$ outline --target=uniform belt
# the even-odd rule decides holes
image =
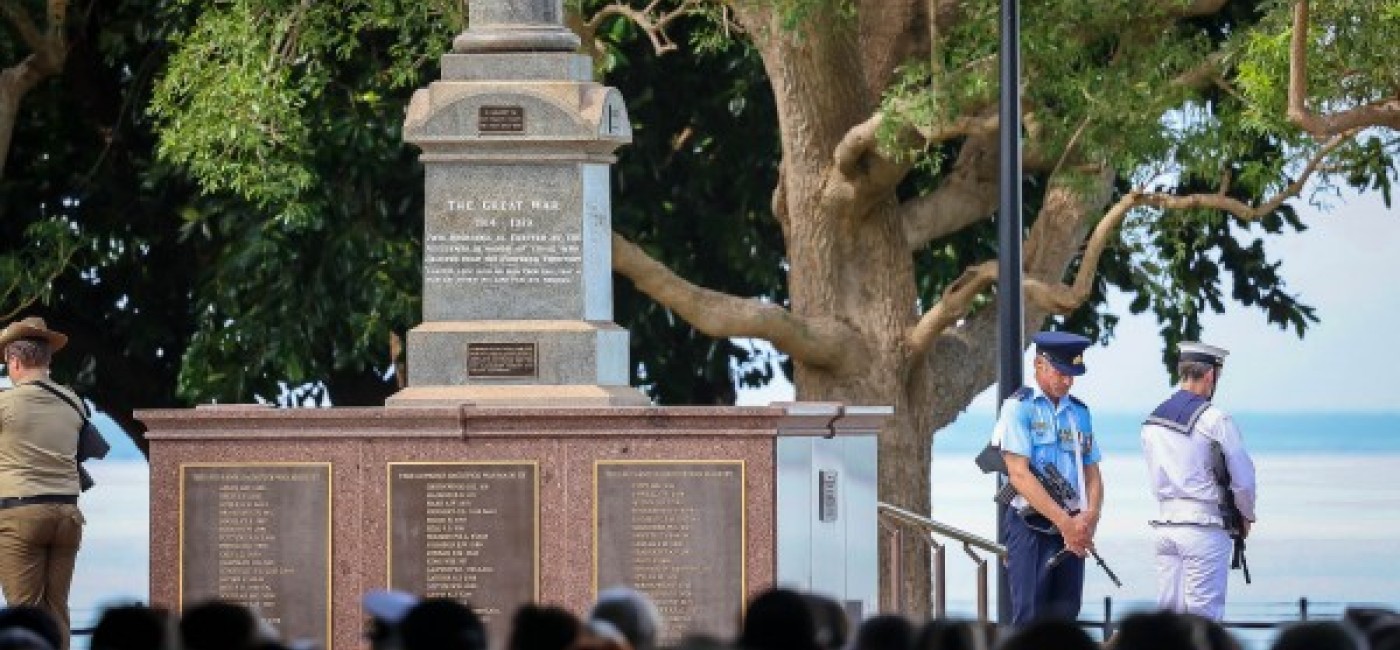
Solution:
[[[65,504],[76,505],[79,498],[75,495],[33,495],[35,496],[17,497],[0,497],[0,509],[5,509],[36,504]]]
[[[1159,502],[1159,518],[1151,522],[1155,524],[1183,524],[1213,526],[1222,526],[1223,522],[1220,513],[1218,504],[1192,499],[1164,499]]]

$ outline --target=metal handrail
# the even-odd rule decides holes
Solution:
[[[955,540],[994,554],[1001,558],[1005,558],[1008,553],[1005,546],[979,536],[939,522],[887,503],[881,502],[877,504],[879,510],[890,514],[909,523],[928,529],[932,533],[951,538]]]
[[[977,566],[978,594],[978,619],[986,623],[989,619],[988,563],[986,558],[973,551],[974,547],[1002,559],[1007,555],[1006,547],[981,537],[881,501],[878,505],[879,513],[896,523],[921,529],[925,534],[921,541],[929,545],[932,564],[932,576],[934,591],[932,601],[933,614],[938,617],[946,616],[946,557],[944,545],[934,538],[935,534],[961,543],[965,552]],[[882,520],[880,524],[890,532],[890,546],[889,553],[890,569],[891,605],[896,610],[901,609],[902,582],[901,557],[903,550],[902,530]]]

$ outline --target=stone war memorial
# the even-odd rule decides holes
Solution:
[[[632,139],[624,97],[593,80],[590,60],[575,53],[579,39],[563,26],[561,0],[471,0],[468,28],[442,61],[442,78],[416,93],[406,115],[404,138],[421,150],[425,171],[423,322],[408,333],[406,387],[380,408],[279,409],[236,405],[139,412],[149,431],[151,474],[151,601],[176,610],[215,597],[249,605],[289,640],[308,640],[335,650],[365,648],[361,595],[379,587],[461,599],[481,614],[498,646],[517,607],[530,601],[559,605],[583,615],[600,589],[625,584],[650,594],[666,617],[668,641],[693,632],[732,638],[751,595],[778,584],[836,596],[857,617],[877,608],[875,436],[889,409],[800,402],[759,407],[657,407],[628,383],[628,333],[612,321],[610,166],[616,150]]]

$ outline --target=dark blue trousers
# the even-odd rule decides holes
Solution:
[[[1008,549],[1007,570],[1011,601],[1012,625],[1021,626],[1043,618],[1077,619],[1082,599],[1085,560],[1069,553],[1053,570],[1046,567],[1047,562],[1064,547],[1062,536],[1043,533],[1030,529],[1013,508],[1007,508],[1003,519],[1004,537],[1002,541]]]

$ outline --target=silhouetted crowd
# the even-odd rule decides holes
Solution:
[[[363,598],[367,642],[373,650],[485,650],[503,647],[507,650],[656,650],[661,647],[683,650],[1241,650],[1240,642],[1220,624],[1202,617],[1164,612],[1138,613],[1124,619],[1110,639],[1101,644],[1073,621],[1045,620],[1014,630],[974,621],[937,619],[920,624],[898,615],[877,615],[852,626],[843,607],[829,598],[782,589],[763,592],[749,603],[737,639],[690,636],[664,646],[665,624],[656,607],[644,594],[627,588],[605,589],[583,619],[560,607],[530,604],[514,612],[504,639],[491,639],[481,619],[465,603],[445,598],[420,599],[398,591],[373,591]],[[214,600],[190,607],[177,618],[161,608],[133,605],[107,608],[91,634],[91,650],[319,650],[318,642],[279,640],[277,632],[244,606]],[[1285,626],[1272,643],[1271,650],[1400,650],[1400,613],[1385,608],[1351,608],[1338,620],[1300,622]],[[61,650],[64,636],[51,616],[36,607],[16,607],[0,610],[0,650]]]

